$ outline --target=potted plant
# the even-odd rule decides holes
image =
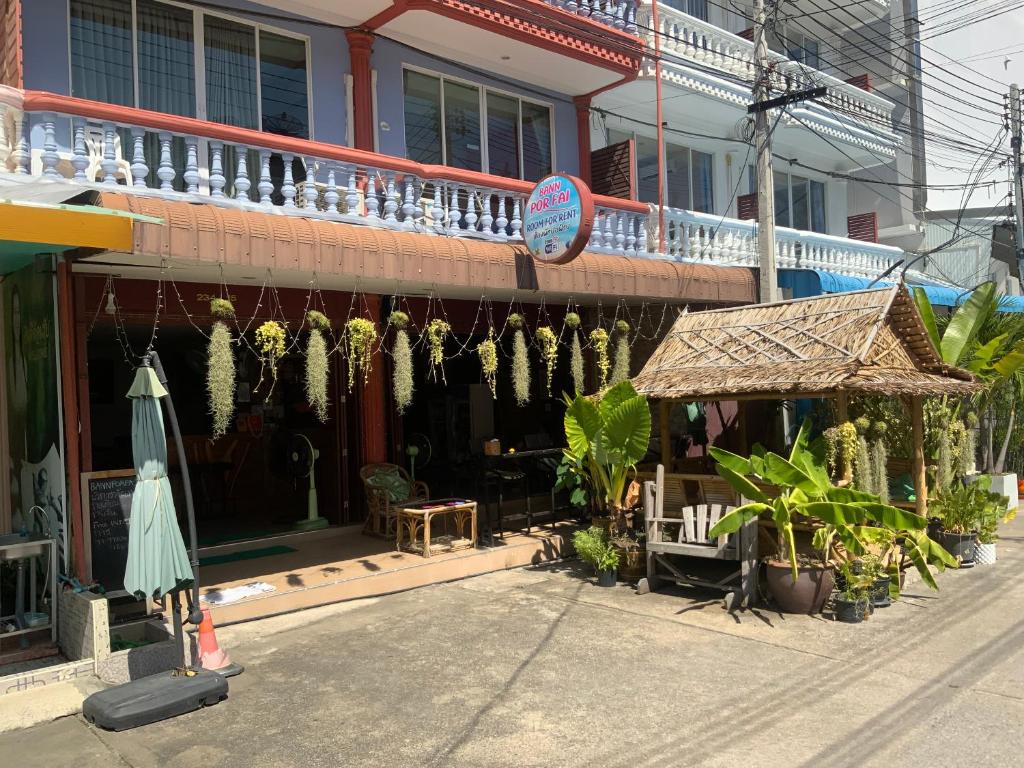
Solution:
[[[891,548],[898,540],[907,558],[918,570],[924,582],[937,589],[929,564],[956,566],[956,562],[926,534],[926,518],[881,502],[875,494],[833,486],[826,467],[825,440],[810,441],[810,422],[807,418],[801,427],[788,459],[760,448],[747,459],[716,447],[710,450],[717,462],[716,471],[748,502],[728,512],[709,532],[709,538],[737,532],[747,521],[764,515],[774,522],[778,538],[778,554],[767,562],[769,591],[779,604],[794,612],[811,612],[819,608],[820,591],[828,566],[828,552],[832,547],[821,539],[837,541],[851,558],[862,557],[868,553],[868,545],[881,541]],[[816,542],[823,555],[817,564],[809,563],[796,552],[795,522],[830,527]],[[785,600],[798,595],[801,601],[797,604]],[[802,581],[806,585],[798,591],[792,588]],[[787,575],[790,584],[784,587],[786,580],[779,575]]]
[[[890,593],[891,577],[882,558],[877,555],[869,553],[861,558],[862,570],[863,575],[870,581],[869,597],[872,608],[885,607],[891,605],[891,597]]]
[[[598,585],[602,587],[613,587],[617,580],[617,570],[619,563],[619,554],[618,550],[609,539],[606,531],[599,527],[593,526],[588,529],[577,531],[573,536],[573,543],[576,553],[581,559],[594,567],[597,575]]]
[[[945,550],[957,560],[962,567],[972,567],[974,563],[974,549],[978,534],[978,526],[983,504],[977,484],[954,481],[946,488],[942,490],[932,504],[932,508],[938,521],[938,529],[937,540]]]
[[[587,478],[594,505],[595,524],[599,516],[606,515],[610,520],[610,528],[620,533],[625,527],[623,512],[624,500],[630,475],[635,473],[635,466],[647,453],[651,430],[651,416],[646,397],[637,393],[630,381],[626,380],[609,388],[598,398],[589,398],[582,395],[569,399],[564,421],[568,446],[564,451],[565,456],[576,463]]]
[[[860,560],[851,560],[843,563],[841,569],[843,586],[835,598],[835,616],[837,620],[849,623],[859,623],[867,617],[871,609],[874,577]]]
[[[978,532],[974,550],[974,562],[978,565],[990,565],[995,563],[997,558],[996,543],[998,539],[998,525],[1008,522],[1016,516],[1016,508],[1010,508],[1008,498],[999,493],[991,490],[991,479],[984,475],[975,479],[973,483],[977,490],[977,494],[981,502],[978,517]]]

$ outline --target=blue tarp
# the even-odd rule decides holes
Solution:
[[[794,298],[802,298],[830,293],[852,292],[867,289],[872,280],[819,270],[779,270],[779,287],[792,289]],[[970,292],[941,286],[921,284],[933,305],[951,307],[960,305],[969,297]],[[1000,309],[1006,312],[1024,312],[1024,296],[1006,296],[1001,300]],[[892,281],[880,281],[871,287],[893,286]]]

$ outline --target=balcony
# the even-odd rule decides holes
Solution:
[[[665,212],[665,255],[675,259],[721,265],[758,267],[757,233],[756,223],[685,210],[668,208]],[[812,269],[871,279],[875,278],[904,258],[904,251],[898,248],[846,238],[776,226],[777,267],[781,269]],[[659,239],[657,231],[657,207],[652,205],[652,229],[647,239],[655,249]],[[915,272],[912,277],[923,278]]]
[[[454,62],[568,95],[584,95],[636,76],[642,57],[642,42],[636,31],[637,0],[414,0],[370,0],[338,4],[337,0],[304,0],[303,10],[321,20],[362,28]]]
[[[886,99],[773,52],[768,55],[771,62],[770,85],[773,95],[826,85],[827,95],[819,99],[790,106],[778,125],[776,138],[783,151],[820,154],[819,164],[828,164],[831,171],[876,165],[894,157],[900,140],[892,129],[891,117],[894,105]],[[706,128],[733,131],[738,120],[745,119],[755,75],[754,47],[752,42],[678,10],[658,4],[658,29],[663,57],[662,78],[668,87],[699,94],[708,100],[707,109],[695,110],[691,99],[665,99],[665,118],[670,121],[704,119]],[[638,13],[639,29],[653,29],[652,9],[646,4]],[[641,72],[642,79],[654,78],[654,63],[646,62]],[[811,143],[807,141],[808,131],[821,134],[822,140]],[[843,142],[842,153],[827,146],[831,142]],[[648,33],[648,45],[653,48],[655,35]],[[639,93],[624,94],[637,103]],[[612,109],[625,107],[625,103],[609,105]]]
[[[424,165],[401,158],[143,110],[122,107],[40,92],[23,92],[0,86],[0,171],[72,182],[85,188],[161,197],[433,235],[513,243],[522,242],[522,209],[533,183],[448,167]],[[645,255],[648,209],[644,204],[596,195],[597,218],[588,251],[626,256]]]

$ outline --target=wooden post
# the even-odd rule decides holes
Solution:
[[[747,430],[747,403],[739,400],[736,404],[737,408],[737,428],[738,448],[740,455],[745,456],[749,455],[749,440]]]
[[[848,411],[849,395],[844,391],[839,391],[836,396],[837,414],[838,423],[841,424],[848,421]]]
[[[924,449],[923,397],[914,395],[910,400],[912,425],[912,442],[913,476],[916,500],[915,505],[916,512],[923,516],[927,516],[927,484]]]
[[[661,462],[665,467],[667,471],[671,472],[673,468],[673,453],[671,443],[671,433],[669,419],[671,404],[669,400],[661,399],[659,403],[660,436],[661,448]]]

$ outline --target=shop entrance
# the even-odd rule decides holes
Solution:
[[[154,345],[160,353],[174,399],[189,464],[201,548],[299,532],[310,511],[308,444],[318,453],[313,465],[317,514],[334,526],[348,523],[347,466],[345,456],[347,405],[339,395],[338,356],[331,357],[329,376],[331,401],[327,423],[321,423],[308,405],[305,393],[305,360],[303,339],[279,362],[276,382],[265,375],[262,384],[260,360],[245,343],[235,346],[236,379],[234,416],[225,435],[213,442],[206,384],[209,319],[194,315],[175,319],[172,305],[162,317]],[[132,469],[131,402],[124,396],[132,382],[134,356],[145,350],[153,334],[152,320],[140,323],[131,303],[154,292],[154,284],[122,280],[118,285],[116,317],[100,317],[87,338],[91,471]],[[169,451],[171,481],[177,496],[183,490],[174,450]],[[239,312],[253,312],[240,297]],[[281,301],[287,301],[291,292],[280,290]],[[204,295],[191,284],[187,292]]]

